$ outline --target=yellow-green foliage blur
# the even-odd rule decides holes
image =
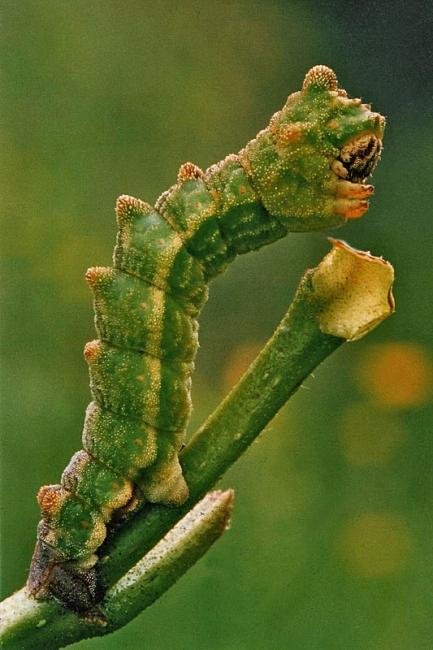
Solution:
[[[221,483],[236,488],[233,528],[164,598],[114,637],[79,643],[80,648],[175,650],[419,650],[433,647],[433,544],[432,344],[433,300],[431,179],[433,159],[431,8],[429,3],[374,3],[297,1],[185,2],[8,0],[2,3],[2,166],[8,181],[2,192],[2,474],[1,585],[3,597],[23,584],[33,548],[39,514],[34,495],[41,484],[56,483],[71,454],[79,448],[84,409],[90,398],[82,347],[94,335],[91,297],[83,277],[87,266],[109,264],[115,236],[114,203],[119,193],[133,194],[151,202],[174,182],[179,165],[188,159],[204,167],[241,148],[300,85],[306,71],[315,64],[331,65],[351,96],[360,96],[389,118],[382,161],[373,179],[377,191],[368,215],[334,234],[390,260],[396,268],[397,313],[361,342],[346,345],[312,376]],[[232,386],[270,334],[287,307],[303,270],[317,263],[329,247],[323,234],[293,235],[263,251],[240,258],[213,286],[201,322],[201,345],[195,377],[193,429]]]

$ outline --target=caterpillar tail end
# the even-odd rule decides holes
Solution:
[[[36,543],[27,582],[27,587],[31,595],[37,599],[43,599],[53,597],[64,606],[91,621],[103,625],[107,622],[96,606],[100,601],[103,595],[98,583],[96,571],[94,567],[82,570],[78,570],[69,562],[60,557],[58,552],[46,543],[43,539],[39,538]]]

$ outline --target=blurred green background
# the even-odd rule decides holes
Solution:
[[[1,590],[4,597],[24,583],[39,517],[34,495],[41,484],[56,482],[71,454],[79,447],[84,408],[89,400],[87,371],[81,355],[84,343],[94,337],[91,299],[82,275],[89,265],[109,264],[115,236],[114,201],[125,192],[152,201],[174,182],[179,164],[189,159],[204,167],[241,148],[300,85],[307,68],[320,62],[331,66],[351,96],[360,96],[388,117],[384,156],[374,178],[377,194],[366,217],[333,234],[389,259],[395,265],[397,313],[361,342],[346,345],[309,379],[222,483],[237,490],[233,527],[205,558],[154,606],[114,636],[80,643],[79,648],[254,650],[271,648],[393,650],[431,649],[433,645],[433,547],[432,342],[433,300],[431,179],[433,158],[432,67],[433,8],[430,2],[195,2],[4,0],[1,5],[3,82],[2,163],[6,184],[2,199],[2,403]],[[319,261],[328,248],[324,233],[294,235],[258,253],[240,258],[214,285],[201,321],[201,344],[195,377],[193,429],[219,401],[268,337],[286,309],[302,272]]]

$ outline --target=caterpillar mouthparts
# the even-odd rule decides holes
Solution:
[[[374,170],[379,160],[382,149],[382,140],[373,133],[369,133],[359,135],[345,144],[340,151],[334,171],[342,178],[357,183],[363,183]]]

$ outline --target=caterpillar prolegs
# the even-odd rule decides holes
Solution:
[[[42,486],[38,495],[42,515],[28,581],[29,591],[39,599],[51,594],[74,611],[86,612],[102,597],[97,582],[97,550],[103,543],[109,523],[146,501],[177,506],[186,500],[188,492],[178,457],[191,409],[190,385],[198,343],[197,317],[207,299],[209,282],[237,256],[259,248],[285,236],[288,232],[315,230],[339,225],[365,214],[373,188],[365,182],[379,159],[385,119],[358,99],[349,99],[345,91],[339,88],[334,71],[318,65],[307,73],[301,90],[289,96],[283,108],[272,116],[269,125],[240,151],[203,172],[190,162],[181,165],[176,184],[161,196],[154,207],[129,196],[120,196],[116,206],[118,233],[112,267],[93,267],[85,275],[94,295],[95,321],[98,339],[85,345],[93,401],[87,409],[83,434],[83,449],[76,453],[64,471],[59,485]]]

